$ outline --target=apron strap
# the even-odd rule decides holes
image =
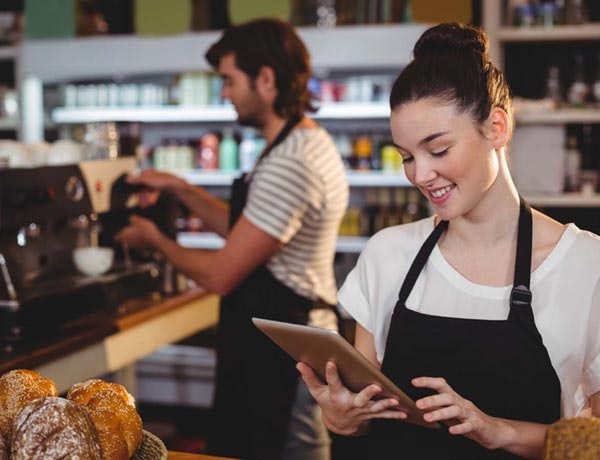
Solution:
[[[532,218],[531,209],[528,203],[520,196],[520,209],[518,227],[518,233],[516,255],[513,288],[511,292],[510,301],[511,308],[527,305],[531,305],[532,298],[532,294],[530,290],[530,278],[532,251]]]
[[[518,321],[535,343],[543,347],[543,339],[536,326],[532,308],[532,293],[530,289],[530,280],[532,253],[532,216],[531,209],[528,203],[520,196],[520,209],[514,279],[513,286],[510,297],[510,309],[509,318]]]
[[[448,228],[448,221],[440,221],[421,247],[410,267],[405,278],[399,293],[399,301],[402,306],[405,302],[413,288],[419,275],[426,263],[432,251],[443,232]]]

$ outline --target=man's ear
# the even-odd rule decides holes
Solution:
[[[510,139],[512,131],[512,120],[509,116],[506,111],[501,108],[496,107],[491,110],[488,120],[490,130],[489,133],[490,139],[493,143],[495,150],[506,146]]]
[[[268,66],[262,66],[259,71],[258,75],[255,79],[256,90],[264,97],[275,97],[277,89],[276,84],[276,78],[274,70]]]

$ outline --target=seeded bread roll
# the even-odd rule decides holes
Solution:
[[[118,396],[125,404],[135,408],[135,400],[131,394],[127,390],[124,386],[116,383],[110,382],[100,379],[92,379],[72,385],[67,394],[67,398],[81,405],[86,405],[92,396],[93,397],[98,391],[107,390],[111,390],[116,392]]]
[[[38,398],[47,396],[56,397],[58,393],[55,383],[34,371],[23,369],[17,369],[4,374],[0,379],[0,434],[4,437],[6,442],[10,441],[13,422],[17,415],[29,402]]]
[[[93,423],[86,411],[76,404],[63,398],[53,397],[44,397],[35,400],[27,404],[19,413],[13,425],[13,432],[11,440],[11,460],[54,460],[58,459],[83,460],[102,460],[98,435]]]
[[[142,421],[133,404],[133,398],[122,385],[95,379],[94,380],[80,383],[75,385],[69,390],[67,397],[86,409],[97,429],[103,454],[103,460],[127,460],[131,458],[140,446],[142,439]]]
[[[8,460],[9,458],[9,454],[8,445],[4,437],[0,434],[0,460]]]

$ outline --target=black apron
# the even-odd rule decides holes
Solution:
[[[415,400],[436,393],[432,390],[415,388],[410,379],[421,376],[443,377],[458,394],[471,401],[486,414],[503,418],[549,424],[561,418],[560,383],[534,321],[529,287],[532,245],[532,216],[528,204],[521,199],[514,281],[510,302],[510,312],[507,320],[498,321],[441,317],[419,313],[407,308],[405,303],[434,246],[448,225],[447,221],[440,222],[422,246],[411,266],[400,290],[399,297],[391,321],[381,370]],[[518,457],[503,450],[488,450],[464,436],[448,434],[446,427],[430,429],[398,421],[376,420],[372,427],[371,458],[442,459],[512,459]]]
[[[268,460],[280,458],[288,429],[292,406],[295,400],[298,376],[294,360],[277,346],[253,325],[250,318],[257,317],[298,324],[307,324],[309,312],[317,302],[297,294],[275,278],[266,266],[262,265],[255,270],[234,290],[220,301],[220,318],[217,333],[217,375],[211,427],[207,450],[209,454],[246,459]],[[244,174],[234,181],[230,206],[230,229],[240,216],[245,206],[249,183]],[[288,122],[268,149],[263,152],[258,162],[265,158],[272,148],[283,141],[297,123],[297,119]]]

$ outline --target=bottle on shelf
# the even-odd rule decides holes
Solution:
[[[561,80],[560,71],[559,67],[555,65],[548,66],[546,82],[545,96],[553,101],[558,108],[563,102],[562,89],[562,85]]]
[[[592,126],[590,123],[582,125],[581,145],[580,150],[582,158],[580,182],[580,190],[583,195],[589,196],[595,194],[598,186],[598,174],[599,174],[597,157],[594,153]]]
[[[415,188],[408,189],[408,194],[406,204],[403,215],[402,223],[407,223],[414,222],[418,220],[422,217],[421,202],[421,194],[419,190]]]
[[[340,154],[345,167],[348,169],[353,169],[352,152],[352,143],[349,135],[345,134],[341,134],[335,137],[335,143]]]
[[[219,139],[214,133],[207,133],[201,137],[198,148],[196,160],[196,166],[201,169],[206,170],[217,170],[219,166],[218,150],[219,146]]]
[[[241,171],[246,172],[252,170],[260,152],[255,137],[255,129],[246,126],[242,131],[242,139],[239,146],[239,164]]]
[[[381,149],[381,170],[389,172],[396,172],[400,170],[402,165],[401,162],[401,157],[395,146],[388,144],[384,144]]]
[[[565,19],[567,24],[583,24],[589,21],[589,17],[586,2],[585,0],[565,0]]]
[[[238,145],[233,136],[233,130],[230,126],[223,129],[223,136],[219,146],[219,169],[223,171],[234,171],[238,169]]]
[[[371,140],[368,135],[361,135],[355,140],[354,147],[354,154],[356,162],[355,165],[355,169],[360,170],[371,170],[371,160],[373,148]]]
[[[339,229],[338,234],[341,236],[361,236],[361,224],[362,214],[360,209],[353,206],[348,208],[342,219]]]
[[[571,135],[567,140],[567,146],[565,154],[565,192],[579,192],[581,183],[581,171],[582,157],[581,152],[578,147],[577,138]]]
[[[375,221],[378,208],[377,207],[377,194],[375,189],[371,188],[367,188],[365,192],[365,205],[362,210],[360,224],[360,234],[367,236],[373,235],[375,232]]]
[[[390,194],[388,188],[382,187],[377,190],[377,209],[375,217],[375,226],[374,231],[376,232],[381,230],[389,226],[390,198]]]
[[[585,79],[585,63],[583,54],[579,53],[575,55],[575,62],[574,79],[568,89],[567,98],[569,104],[575,107],[581,107],[585,106],[588,96],[590,88]]]
[[[402,224],[403,214],[406,204],[406,189],[402,187],[397,187],[393,189],[392,196],[392,203],[390,207],[388,225],[391,226]]]
[[[594,103],[597,108],[600,108],[600,52],[596,56],[596,66],[594,79],[592,83],[592,94]]]

